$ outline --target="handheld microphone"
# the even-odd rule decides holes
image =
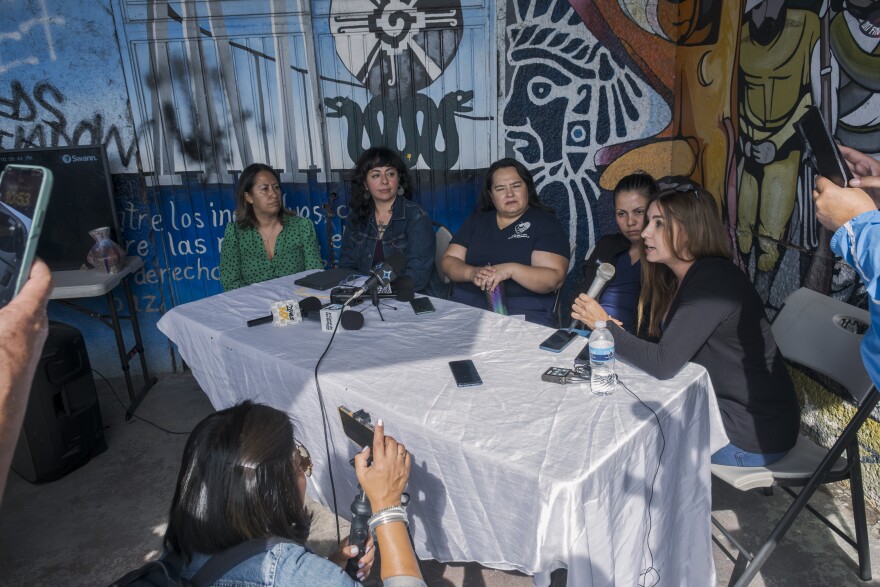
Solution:
[[[381,285],[387,285],[405,268],[406,260],[404,256],[398,252],[394,252],[385,262],[379,264],[371,270],[371,274],[362,287],[356,291],[348,301],[343,305],[346,307],[365,293]]]
[[[601,263],[598,268],[594,279],[586,293],[587,296],[592,298],[597,299],[606,284],[614,277],[616,271],[615,266],[609,263]],[[579,320],[573,319],[569,327],[569,330],[575,329],[581,324]]]
[[[311,318],[318,319],[318,311],[322,305],[321,301],[313,295],[300,300],[299,304],[302,318]],[[271,315],[261,317],[247,321],[247,326],[250,327],[272,322],[273,320],[273,315]]]

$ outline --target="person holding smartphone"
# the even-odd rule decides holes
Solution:
[[[295,440],[295,430],[289,415],[276,408],[247,401],[209,415],[196,426],[187,441],[164,539],[165,554],[173,552],[183,561],[181,576],[190,579],[213,555],[254,539],[277,537],[284,541],[228,570],[218,581],[223,584],[241,584],[277,587],[304,585],[354,587],[369,575],[376,554],[371,540],[362,554],[355,546],[348,546],[347,537],[328,560],[306,549],[312,516],[305,504],[306,479],[311,473],[312,463],[307,449]],[[412,458],[405,446],[386,434],[381,419],[376,425],[371,446],[354,457],[357,477],[370,502],[373,511],[372,524],[381,554],[381,577],[386,587],[425,587],[409,537],[400,499],[409,478]],[[343,571],[349,559],[363,554],[356,581]]]
[[[31,385],[42,348],[48,334],[48,322],[46,308],[53,286],[51,272],[45,263],[38,258],[33,261],[28,279],[17,295],[5,306],[0,309],[0,502],[2,497],[17,441],[27,407]]]
[[[880,283],[877,278],[880,271],[880,212],[877,207],[880,202],[880,161],[853,149],[839,146],[841,153],[856,178],[848,182],[851,187],[843,188],[823,177],[817,179],[813,195],[818,221],[834,233],[830,243],[832,250],[857,271],[863,282],[870,298],[869,309],[871,317],[871,325],[861,344],[862,359],[871,380],[880,388],[880,318]]]

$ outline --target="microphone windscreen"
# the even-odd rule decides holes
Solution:
[[[357,311],[350,310],[346,310],[342,312],[340,319],[342,327],[346,330],[358,330],[362,328],[364,323],[364,318],[363,314]]]
[[[615,266],[609,263],[601,263],[597,270],[597,275],[601,275],[604,280],[607,281],[611,280],[614,276],[616,271]]]
[[[395,274],[399,274],[405,269],[406,265],[406,260],[405,256],[398,251],[394,251],[386,260],[386,261],[392,268]]]
[[[394,281],[392,285],[395,291],[397,300],[406,302],[412,300],[414,296],[414,281],[412,277],[408,275],[401,275]]]
[[[313,296],[303,298],[299,303],[302,316],[306,316],[321,309],[323,304],[318,298]]]

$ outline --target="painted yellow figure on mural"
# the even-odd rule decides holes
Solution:
[[[624,176],[640,168],[657,177],[672,176],[688,177],[705,187],[717,200],[719,212],[723,208],[733,156],[734,126],[732,119],[733,101],[731,97],[737,42],[740,28],[741,6],[739,0],[648,0],[644,2],[619,3],[626,17],[637,26],[637,31],[620,19],[610,3],[597,3],[597,7],[637,62],[660,80],[670,80],[668,86],[672,99],[672,119],[668,127],[649,144],[639,146],[621,155],[611,149],[607,155],[608,166],[600,178],[600,185],[609,191]],[[633,49],[650,43],[644,32],[671,43],[674,47],[663,47],[650,54],[639,53]],[[674,71],[668,70],[670,59],[666,52],[673,54]]]
[[[746,7],[746,19],[742,28],[740,46],[740,87],[739,110],[741,165],[737,218],[737,235],[740,252],[750,253],[757,235],[759,254],[756,269],[769,272],[779,261],[780,243],[793,210],[796,198],[802,146],[794,125],[812,103],[810,91],[810,64],[812,52],[819,37],[819,19],[814,12],[786,8],[783,0],[750,0]]]

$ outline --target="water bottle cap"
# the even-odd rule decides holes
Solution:
[[[607,324],[607,322],[603,320],[599,320],[595,322],[595,325],[596,329],[602,328],[606,328]]]

